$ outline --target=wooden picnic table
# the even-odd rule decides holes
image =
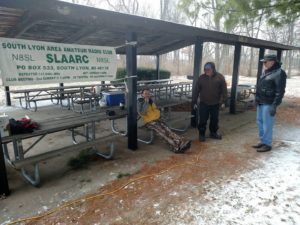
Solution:
[[[82,91],[88,88],[92,88],[98,86],[100,86],[104,88],[102,89],[107,89],[112,84],[90,84],[86,85],[61,86],[54,87],[38,88],[29,89],[13,90],[8,91],[13,94],[22,94],[22,96],[14,97],[18,99],[22,108],[27,109],[32,109],[37,112],[37,101],[50,100],[51,100],[53,103],[55,99],[57,105],[60,101],[60,100],[64,98],[63,92],[66,91],[70,91],[69,94],[73,90]],[[30,103],[34,103],[34,108],[33,106],[32,108]],[[56,94],[60,92],[61,96]],[[25,100],[25,104],[21,103]],[[70,108],[69,105],[68,108]]]
[[[86,111],[90,112],[92,111],[96,111],[99,104],[99,100],[103,97],[102,93],[97,93],[86,91],[88,92],[83,92],[71,95],[71,102],[72,110],[75,112],[85,113]],[[81,105],[80,106],[80,110],[77,110],[75,106],[75,104]],[[84,107],[85,104],[88,104],[89,107],[88,110],[85,110]]]
[[[154,98],[155,100],[159,99],[163,99],[163,95],[165,98],[166,99],[171,99],[174,95],[174,93],[182,95],[187,95],[190,91],[191,93],[191,88],[192,82],[177,82],[179,83],[163,84],[153,84],[138,86],[138,91],[140,91],[146,88],[148,88],[152,91],[154,92]]]
[[[243,107],[241,107],[241,110],[244,111],[253,106],[255,102],[255,98],[254,97],[256,93],[256,85],[250,84],[240,84],[237,86],[236,95],[236,102]],[[229,106],[231,97],[231,87],[228,87],[228,98],[225,104],[225,106]]]
[[[30,183],[35,186],[40,185],[39,162],[40,162],[53,157],[62,155],[68,151],[79,151],[86,148],[93,147],[98,155],[108,159],[112,158],[114,153],[113,132],[107,136],[96,137],[96,123],[107,120],[114,120],[126,117],[127,113],[126,111],[115,108],[115,116],[109,116],[104,112],[91,113],[82,115],[78,114],[70,115],[61,117],[59,116],[49,119],[41,121],[37,121],[39,125],[39,129],[31,133],[14,135],[2,138],[1,143],[3,146],[4,154],[5,158],[9,164],[16,168],[21,169],[22,176]],[[35,146],[45,137],[49,134],[70,129],[72,140],[77,145],[71,145],[58,149],[52,149],[44,153],[38,153],[27,157],[29,151]],[[102,142],[111,143],[109,153],[99,152],[96,148]],[[26,149],[24,149],[22,141],[26,139],[30,139],[34,138],[31,145]],[[26,169],[27,165],[34,165],[34,174],[30,176]],[[14,155],[12,160],[8,151],[8,144],[12,142],[13,152]],[[79,143],[76,139],[76,135],[84,136],[85,141]],[[83,132],[80,132],[74,129],[83,127]]]
[[[81,89],[73,89],[68,90],[56,90],[50,93],[56,96],[59,100],[61,107],[67,107],[68,111],[69,110],[71,109],[72,97],[73,95],[82,93],[85,90]],[[63,100],[67,100],[67,105],[65,105],[63,104]],[[65,97],[60,97],[60,96],[64,96]]]
[[[140,85],[155,84],[171,84],[173,80],[171,79],[159,79],[157,80],[141,80],[137,81],[137,84]]]
[[[248,99],[251,95],[251,94],[255,94],[256,86],[257,85],[247,84],[241,84],[237,85],[237,101]],[[228,95],[230,98],[231,87],[228,87]]]

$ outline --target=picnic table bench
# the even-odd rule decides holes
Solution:
[[[57,117],[42,121],[38,121],[40,128],[32,133],[14,135],[1,138],[5,158],[9,164],[18,169],[21,169],[22,176],[32,185],[37,186],[40,184],[40,180],[39,163],[50,158],[62,155],[66,152],[82,150],[93,147],[97,155],[101,156],[107,159],[111,159],[114,154],[114,138],[115,134],[111,133],[108,135],[100,137],[96,137],[96,123],[106,120],[114,120],[126,117],[127,112],[123,110],[119,110],[115,109],[116,114],[113,116],[107,116],[105,112],[100,112],[81,115],[72,115],[61,117]],[[73,144],[57,149],[50,150],[44,153],[40,153],[30,156],[27,153],[43,139],[49,134],[66,130],[70,131]],[[110,143],[110,149],[108,153],[104,152],[101,152],[96,148],[100,146],[100,143]],[[22,141],[33,138],[37,139],[26,149],[24,149]],[[30,176],[26,169],[28,165],[34,165],[34,174]],[[11,158],[8,149],[8,144],[12,144],[14,158]],[[79,143],[76,139],[77,135],[83,136],[85,140]],[[83,132],[75,129],[84,127]]]
[[[88,92],[84,92],[82,93],[76,94],[71,96],[71,103],[72,109],[75,113],[76,112],[84,113],[88,111],[88,112],[95,111],[97,106],[99,105],[99,101],[102,97],[102,93],[96,94],[98,93]],[[84,107],[85,104],[88,104],[89,107],[88,110],[85,110]],[[75,106],[76,104],[79,105],[80,105],[80,109],[78,111]]]
[[[250,96],[254,96],[256,93],[256,85],[248,84],[240,84],[237,86],[236,101],[237,103],[241,103],[244,109],[246,110],[249,106],[254,104],[254,98]],[[231,88],[228,88],[228,97],[226,105],[228,106],[230,101],[230,94]]]
[[[190,119],[195,116],[190,114],[179,118],[172,118],[171,115],[172,110],[170,109],[175,106],[176,106],[190,102],[191,101],[185,100],[181,100],[175,99],[169,100],[162,100],[155,102],[157,106],[162,112],[162,117],[171,130],[178,132],[186,132],[190,124]],[[150,144],[153,143],[154,139],[154,133],[151,129],[147,131],[149,131],[149,135],[150,137],[146,139],[138,138],[138,141],[146,144]],[[116,128],[116,125],[114,120],[112,120],[111,123],[111,128],[114,133],[119,135],[126,136],[127,135],[127,129],[125,129],[126,131],[121,131]],[[187,123],[183,126],[185,127],[174,127],[174,123],[175,124],[179,122],[184,122],[187,121]],[[144,124],[137,126],[140,128],[145,128]],[[139,116],[138,121],[140,118]]]
[[[182,96],[187,95],[191,92],[191,87],[192,83],[190,82],[178,82],[180,83],[161,84],[156,84],[142,85],[137,87],[138,91],[140,91],[144,89],[144,88],[148,88],[153,92],[155,101],[157,100],[170,99],[173,97],[180,97],[180,100]]]
[[[9,92],[13,94],[21,94],[21,96],[15,96],[14,98],[19,100],[20,104],[21,107],[25,109],[30,109],[34,111],[37,111],[37,102],[41,101],[50,100],[54,103],[57,104],[61,104],[62,106],[62,100],[65,99],[65,95],[66,93],[68,102],[67,106],[69,110],[71,105],[70,102],[71,97],[68,95],[70,95],[74,92],[83,92],[88,89],[89,90],[94,87],[96,86],[100,86],[105,90],[112,84],[90,84],[88,85],[83,85],[61,86],[54,87],[38,88],[29,89],[15,90],[10,90]],[[35,104],[32,107],[31,103]]]

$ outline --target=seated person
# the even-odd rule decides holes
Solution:
[[[190,148],[191,144],[191,140],[186,140],[182,137],[171,131],[169,127],[163,122],[160,115],[160,111],[157,108],[153,101],[150,97],[150,90],[146,88],[141,92],[142,98],[138,98],[138,112],[139,114],[142,118],[147,128],[154,130],[157,134],[169,143],[172,148],[172,151],[176,153],[183,153]]]

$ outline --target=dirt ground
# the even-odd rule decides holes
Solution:
[[[300,98],[287,99],[279,110],[274,135],[274,149],[267,153],[258,153],[250,146],[258,141],[255,122],[255,111],[251,110],[235,115],[230,115],[226,112],[221,112],[221,131],[224,135],[222,142],[209,139],[204,143],[198,143],[196,130],[190,129],[186,135],[194,140],[190,151],[181,155],[175,155],[168,151],[168,146],[157,139],[154,145],[139,145],[139,150],[134,152],[126,149],[126,139],[120,139],[118,145],[120,150],[113,161],[107,161],[100,159],[94,159],[87,169],[73,171],[65,166],[65,157],[59,161],[47,161],[41,167],[43,183],[40,188],[34,188],[22,181],[19,174],[8,168],[8,173],[12,194],[8,198],[0,200],[1,210],[1,222],[5,224],[16,219],[32,216],[41,215],[41,218],[24,221],[20,224],[300,224],[300,183],[299,179],[300,171],[299,122],[297,114],[300,106]],[[116,178],[121,174],[126,175],[121,178]]]
[[[220,130],[224,137],[220,142],[207,138],[206,143],[199,143],[197,139],[197,130],[190,128],[185,136],[193,140],[192,147],[188,153],[176,155],[169,151],[165,143],[156,138],[153,145],[139,144],[138,151],[131,151],[126,148],[126,138],[118,139],[116,156],[114,160],[109,161],[94,157],[86,169],[72,170],[65,164],[72,155],[68,155],[43,162],[41,168],[42,184],[40,188],[34,188],[23,181],[19,173],[7,166],[10,188],[12,192],[10,196],[0,201],[0,224],[7,224],[18,219],[36,217],[23,221],[18,224],[112,224],[117,225],[130,224],[199,224],[203,225],[242,224],[277,224],[300,224],[300,126],[299,114],[300,110],[300,97],[289,95],[278,111],[276,125],[274,129],[274,144],[272,152],[258,153],[250,146],[258,141],[254,109],[234,115],[230,115],[225,111],[221,112],[220,121]],[[59,133],[52,136],[43,144],[47,146],[54,147],[70,140],[60,138],[67,133]],[[108,131],[110,124],[102,124],[103,130]],[[181,116],[183,112],[177,112],[176,116]],[[48,115],[54,114],[49,110]],[[124,125],[120,121],[120,128]]]

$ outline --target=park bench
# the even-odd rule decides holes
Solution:
[[[114,152],[114,140],[115,134],[111,133],[108,135],[96,138],[96,123],[109,119],[114,120],[125,117],[126,113],[123,111],[117,111],[116,115],[112,116],[108,116],[104,113],[93,113],[82,115],[75,115],[53,118],[39,122],[40,128],[32,133],[14,135],[2,138],[1,140],[3,147],[5,157],[8,163],[17,169],[20,169],[23,177],[32,185],[37,186],[40,184],[39,162],[58,156],[64,155],[66,152],[83,150],[92,147],[96,154],[107,159],[113,158]],[[40,153],[30,156],[27,153],[43,139],[49,134],[55,133],[61,131],[70,131],[73,144],[56,149],[52,149],[44,153]],[[109,143],[109,152],[101,152],[98,148],[100,143]],[[35,138],[32,144],[25,150],[23,146],[23,140]],[[11,159],[8,149],[8,144],[12,143],[14,157]],[[34,171],[32,176],[27,171],[26,166],[34,166]],[[81,142],[77,141],[75,137],[79,135],[82,136],[86,139]],[[82,132],[78,131],[77,128],[84,128]]]

